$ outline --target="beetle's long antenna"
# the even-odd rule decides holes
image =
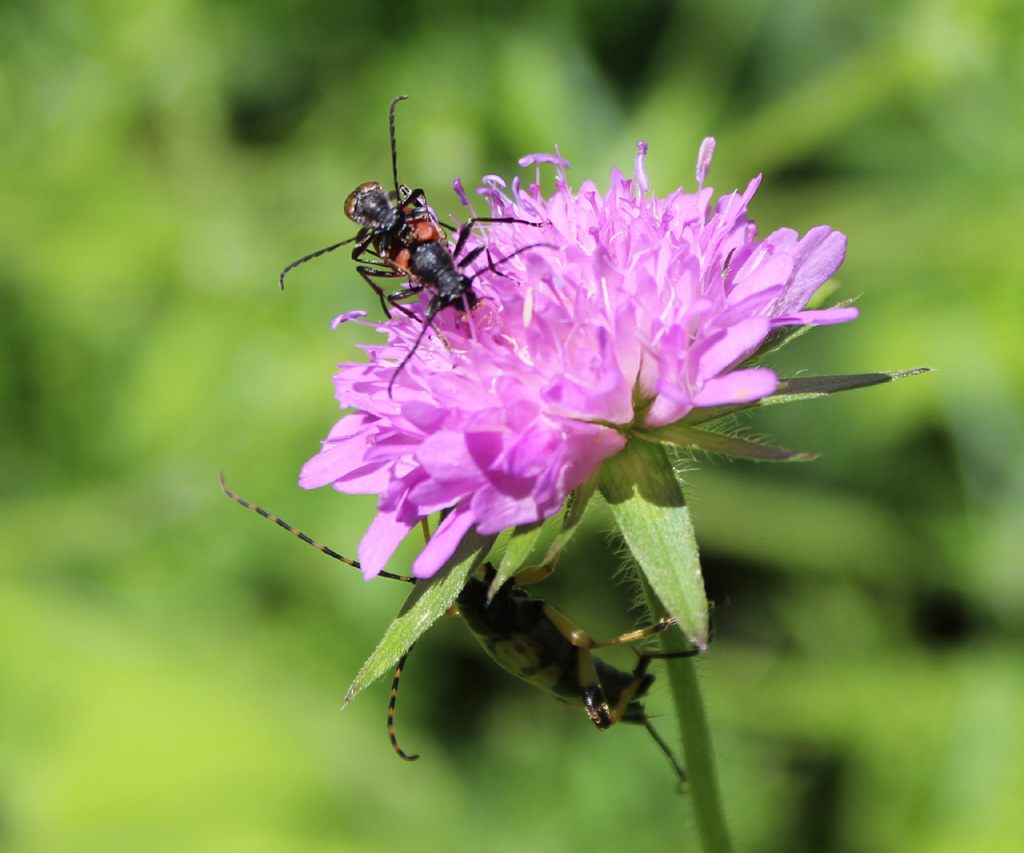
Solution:
[[[300,265],[347,244],[355,241],[359,235],[313,252],[289,264],[281,273],[279,277],[279,283],[282,290],[284,289],[284,279],[288,272]]]
[[[397,152],[394,114],[397,103],[408,98],[403,94],[395,98],[390,105],[389,116],[389,123],[393,173],[395,188],[395,197],[397,200],[400,196],[399,185],[397,175]]]
[[[259,506],[250,503],[229,490],[226,484],[223,473],[220,473],[220,482],[222,489],[227,496],[244,507],[253,511],[276,524],[326,555],[357,569],[361,569],[360,562],[345,557],[327,546],[321,544],[281,519],[271,514]],[[410,583],[415,583],[415,579],[382,571],[381,576]]]
[[[404,666],[412,647],[404,654],[403,654],[396,667],[388,708],[387,725],[390,740],[394,750],[403,760],[412,761],[418,759],[420,754],[408,754],[403,751],[398,744],[394,727],[394,717],[399,683]]]

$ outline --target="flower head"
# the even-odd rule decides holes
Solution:
[[[812,229],[801,239],[792,229],[780,229],[759,242],[746,208],[761,179],[710,204],[713,190],[703,186],[715,143],[706,139],[698,157],[698,191],[651,197],[643,164],[647,145],[640,143],[632,180],[613,170],[610,190],[603,194],[588,180],[574,193],[566,179],[567,162],[557,155],[534,155],[519,162],[537,167],[537,181],[526,188],[489,175],[482,190],[494,216],[521,221],[488,225],[485,239],[474,234],[465,254],[487,240],[468,270],[478,302],[471,311],[443,310],[435,316],[432,330],[396,378],[395,371],[422,330],[421,319],[432,294],[425,290],[409,316],[399,312],[377,328],[388,336],[387,344],[367,346],[368,362],[343,364],[334,378],[337,400],[356,411],[342,417],[301,473],[300,484],[308,489],[332,483],[340,492],[380,494],[379,513],[362,540],[358,554],[367,578],[378,574],[403,537],[423,518],[440,510],[448,513],[412,567],[414,576],[429,577],[447,560],[470,527],[485,535],[555,515],[569,494],[626,444],[633,429],[653,430],[679,421],[696,408],[751,402],[773,394],[779,379],[771,369],[743,364],[776,330],[787,326],[841,323],[857,317],[855,308],[803,310],[814,293],[839,268],[845,253],[846,237],[824,225]],[[545,199],[538,184],[541,165],[554,165],[557,177],[554,193]]]

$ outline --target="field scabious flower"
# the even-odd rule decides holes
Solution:
[[[430,293],[424,290],[410,317],[400,312],[378,326],[388,343],[366,347],[368,362],[342,364],[334,379],[337,400],[356,411],[343,416],[301,472],[300,483],[306,489],[330,484],[343,493],[379,493],[378,514],[360,544],[359,556],[366,578],[378,574],[404,536],[426,516],[444,510],[444,519],[412,566],[415,577],[433,576],[472,527],[485,536],[557,514],[567,497],[642,430],[647,437],[703,408],[749,403],[774,394],[779,380],[772,370],[746,363],[783,327],[842,323],[858,316],[851,306],[807,311],[808,300],[842,263],[846,246],[845,235],[822,225],[802,236],[783,228],[760,240],[746,210],[761,178],[711,204],[713,189],[703,186],[715,141],[707,139],[698,154],[697,192],[676,191],[664,199],[650,194],[644,167],[646,144],[640,143],[632,180],[614,170],[607,194],[588,180],[574,193],[567,181],[568,162],[551,154],[522,158],[520,166],[536,166],[538,179],[527,187],[489,175],[479,193],[489,201],[492,216],[523,221],[488,225],[485,237],[472,237],[488,245],[468,269],[478,301],[472,312],[441,311],[432,322],[435,327],[396,378],[395,370],[418,336]],[[540,169],[551,165],[557,175],[554,192],[546,198],[540,190]]]

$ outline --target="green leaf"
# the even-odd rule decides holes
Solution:
[[[701,450],[760,461],[810,461],[816,458],[813,454],[795,452],[741,438],[695,428],[677,422],[654,430],[637,430],[634,434],[644,439],[661,444],[670,446],[701,449]]]
[[[464,538],[452,556],[433,577],[418,582],[396,618],[388,628],[378,646],[364,664],[348,691],[345,700],[346,704],[383,674],[390,671],[421,635],[433,625],[448,609],[464,587],[469,576],[482,563],[494,540],[494,536],[480,536],[473,528]]]
[[[628,547],[659,598],[692,644],[706,651],[708,640],[708,606],[701,573],[696,539],[684,496],[664,447],[641,440],[631,440],[623,451],[605,461],[601,467],[600,489],[615,517]]]

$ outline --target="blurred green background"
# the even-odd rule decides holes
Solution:
[[[840,296],[859,296],[859,321],[806,335],[774,359],[782,372],[841,373],[933,366],[937,374],[755,415],[746,428],[822,458],[813,464],[770,467],[703,459],[688,480],[718,632],[702,668],[731,826],[739,849],[762,851],[1018,851],[1024,834],[1024,589],[1023,256],[1017,243],[1024,215],[1024,10],[1012,0],[843,4],[671,2],[394,3],[8,0],[0,9],[0,462],[0,849],[15,851],[293,851],[693,849],[668,765],[639,728],[606,732],[493,667],[455,619],[444,620],[417,646],[407,668],[396,721],[403,744],[424,758],[409,766],[392,755],[385,733],[386,683],[338,713],[347,685],[407,593],[399,584],[363,581],[220,495],[217,471],[239,492],[349,555],[374,513],[373,500],[297,489],[297,472],[337,417],[329,376],[368,331],[326,325],[343,309],[380,309],[341,253],[306,266],[281,294],[275,276],[293,258],[354,233],[341,205],[356,183],[388,177],[386,105],[399,92],[398,137],[402,180],[424,187],[439,213],[459,212],[450,179],[515,174],[518,156],[561,146],[575,184],[632,169],[636,140],[648,140],[651,183],[660,195],[692,182],[696,151],[705,134],[719,138],[709,183],[724,193],[765,172],[751,211],[763,232],[826,222],[850,236]],[[630,628],[630,589],[614,581],[608,518],[594,513],[586,537],[539,591],[599,637]],[[665,715],[669,698],[656,684],[649,710]]]

